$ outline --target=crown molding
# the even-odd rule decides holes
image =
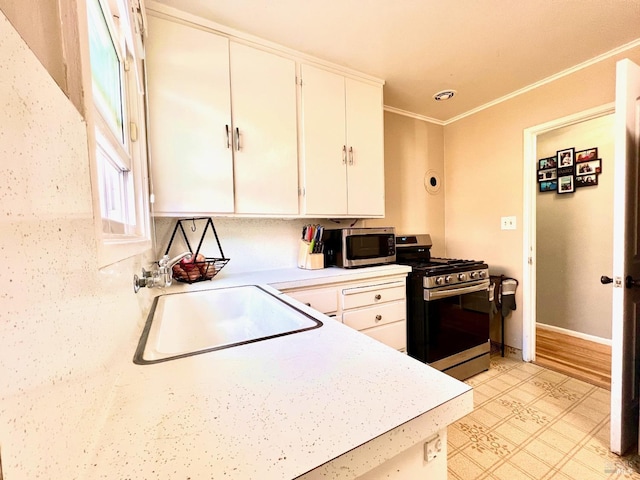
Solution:
[[[384,105],[384,110],[388,112],[400,115],[409,117],[430,123],[436,124],[442,126],[446,125],[444,121],[425,116],[404,110],[389,106]]]
[[[444,121],[444,125],[448,125],[486,109],[531,91],[542,86],[577,72],[605,60],[625,52],[626,51],[640,46],[640,38],[618,47],[572,67],[550,76],[535,83],[492,101],[450,119]]]
[[[385,111],[391,112],[444,126],[448,125],[484,110],[504,102],[548,84],[584,69],[634,48],[640,47],[640,38],[630,42],[569,68],[516,91],[446,120],[439,120],[389,106],[384,107]]]

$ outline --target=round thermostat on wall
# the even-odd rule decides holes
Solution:
[[[424,179],[424,184],[426,191],[430,194],[436,194],[440,191],[442,182],[439,174],[434,170],[430,170],[425,173]]]

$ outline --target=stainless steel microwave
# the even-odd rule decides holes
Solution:
[[[396,262],[395,227],[381,227],[379,228],[348,228],[324,230],[323,235],[325,266],[335,266],[347,268],[370,266]]]

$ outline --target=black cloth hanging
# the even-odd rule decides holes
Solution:
[[[511,278],[504,278],[501,283],[501,297],[500,301],[501,305],[501,312],[503,316],[507,316],[512,310],[516,310],[516,302],[515,297],[516,291],[518,284],[518,280]]]

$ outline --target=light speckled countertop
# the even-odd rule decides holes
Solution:
[[[472,409],[472,392],[470,387],[323,315],[315,313],[324,325],[317,329],[153,365],[127,365],[114,389],[88,472],[88,479],[273,479],[352,478],[367,471],[463,416]],[[190,287],[223,288],[231,285],[265,283],[293,286],[325,281],[338,275],[343,281],[352,278],[342,269],[305,272],[292,269],[288,278],[285,272],[259,272],[243,279],[239,275],[220,282],[203,282]],[[291,299],[298,307],[310,313],[314,311]],[[361,269],[351,275],[368,275]],[[389,273],[403,273],[388,267]]]

